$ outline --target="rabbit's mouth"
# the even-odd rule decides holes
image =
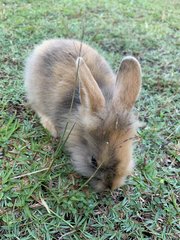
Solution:
[[[91,185],[96,192],[110,191],[112,188],[112,182],[111,182],[106,179],[106,182],[105,179],[98,178],[94,177],[90,182]]]

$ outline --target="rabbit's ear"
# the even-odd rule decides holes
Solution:
[[[117,76],[115,92],[114,94],[113,101],[117,106],[121,106],[126,109],[129,110],[132,108],[135,103],[135,102],[138,97],[141,87],[141,67],[139,63],[136,59],[136,58],[128,56],[128,57],[123,58],[122,62],[121,62]]]
[[[79,81],[80,100],[83,107],[84,107],[92,112],[97,112],[101,110],[105,105],[105,100],[103,95],[98,85],[88,67],[84,61],[83,58],[79,57],[76,62],[76,67],[78,75]]]

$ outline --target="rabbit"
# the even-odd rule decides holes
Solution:
[[[133,155],[133,139],[136,135],[137,129],[139,126],[139,121],[133,112],[133,108],[141,89],[141,66],[136,58],[129,56],[123,58],[117,73],[115,75],[110,66],[102,56],[97,51],[86,44],[74,39],[51,39],[45,41],[36,47],[28,58],[25,65],[25,87],[28,101],[33,110],[37,113],[43,126],[55,137],[66,137],[65,147],[70,154],[70,158],[75,170],[81,175],[88,178],[95,191],[99,192],[116,189],[123,185],[126,177],[132,173],[134,166]]]

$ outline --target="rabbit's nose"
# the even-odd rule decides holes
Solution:
[[[112,187],[112,182],[111,184],[110,182],[106,184],[106,190],[113,190]]]

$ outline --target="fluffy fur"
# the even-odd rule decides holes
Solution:
[[[139,94],[141,86],[141,69],[137,60],[132,57],[127,57],[122,60],[117,76],[113,72],[105,59],[89,46],[76,40],[70,40],[57,39],[45,41],[36,47],[28,59],[26,64],[25,73],[25,87],[27,92],[27,96],[30,104],[40,117],[42,125],[49,130],[54,137],[69,136],[65,146],[71,155],[71,159],[76,171],[86,177],[92,177],[91,183],[96,191],[103,191],[107,189],[114,189],[122,185],[126,176],[130,174],[134,165],[132,158],[132,140],[136,133],[137,121],[133,114],[132,109]],[[63,133],[66,128],[66,134]]]

